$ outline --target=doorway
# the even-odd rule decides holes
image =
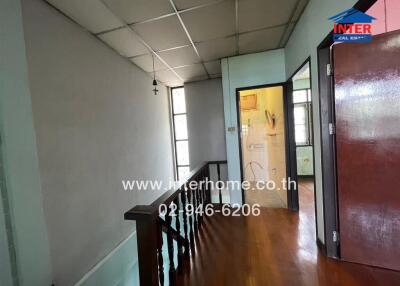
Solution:
[[[308,58],[289,80],[292,86],[292,97],[294,120],[294,133],[296,148],[296,155],[297,173],[299,188],[298,194],[299,208],[301,210],[312,212],[315,208],[315,192],[314,187],[315,183],[314,168],[314,146],[313,126],[312,107],[311,84],[310,61]]]
[[[249,182],[249,188],[244,191],[244,201],[248,204],[258,204],[263,207],[278,208],[287,208],[288,204],[288,194],[283,183],[287,176],[286,153],[286,121],[284,95],[285,90],[283,85],[276,85],[252,88],[238,90],[237,101],[238,99],[238,116],[240,131],[240,144],[242,181]]]

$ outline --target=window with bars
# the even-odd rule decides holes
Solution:
[[[313,144],[312,139],[312,116],[311,93],[311,89],[302,89],[293,91],[294,114],[295,130],[295,140],[297,146],[307,146]]]
[[[183,86],[176,88],[172,88],[171,93],[172,114],[173,120],[174,139],[175,147],[176,171],[178,179],[182,179],[186,177],[190,170],[189,163],[189,148],[187,124],[187,116],[185,94]]]

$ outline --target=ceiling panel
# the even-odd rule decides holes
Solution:
[[[186,45],[190,43],[179,21],[177,16],[173,16],[167,17],[159,20],[135,25],[133,27],[150,46],[156,51]]]
[[[187,46],[185,47],[179,48],[161,52],[158,54],[172,67],[177,67],[185,65],[192,65],[201,61],[195,52],[193,47],[191,46]]]
[[[222,38],[204,42],[198,43],[196,45],[198,50],[201,57],[204,61],[211,61],[226,57],[235,55],[236,51],[236,42],[235,37],[231,37],[227,38]]]
[[[204,68],[202,64],[196,64],[194,65],[177,68],[175,70],[183,79],[186,82],[197,80],[206,79],[207,75]]]
[[[123,26],[123,24],[107,9],[105,5],[98,0],[84,0],[86,1],[78,0],[46,0],[51,4],[71,18],[78,23],[93,33],[97,33],[108,30]]]
[[[168,86],[172,87],[179,86],[183,85],[183,83],[172,71],[168,70],[162,70],[164,71],[160,71],[156,72],[156,79]],[[150,73],[151,77],[153,77],[153,75],[154,74]]]
[[[134,34],[127,28],[123,28],[99,35],[100,38],[109,45],[117,51],[123,56],[127,57],[131,57],[148,53],[147,49]]]
[[[213,3],[215,3],[222,0],[173,0],[178,10],[181,10],[191,8],[197,6]]]
[[[185,12],[181,14],[183,21],[187,27],[189,33],[194,41],[203,41],[225,36],[232,35],[235,33],[235,2],[231,0],[228,1],[225,1],[218,4]]]
[[[208,72],[210,75],[221,74],[221,67],[220,60],[216,61],[208,62],[204,63]]]
[[[284,24],[288,22],[291,15],[296,5],[297,1],[303,1],[301,0],[278,0],[280,1],[272,0],[241,0],[238,7],[239,25],[239,31],[240,33],[273,26]]]
[[[285,30],[285,26],[281,26],[281,27],[263,30],[261,31],[247,33],[239,36],[239,49],[241,54],[259,52],[267,50],[275,49],[278,47],[281,37]]]
[[[147,55],[143,55],[132,58],[130,60],[135,64],[142,69],[147,72],[152,72],[153,70],[153,62],[151,54],[145,54]],[[156,71],[167,69],[167,67],[156,57],[154,57],[154,67]]]
[[[125,20],[129,24],[151,19],[174,12],[174,11],[169,1],[165,0],[104,0],[114,12]]]

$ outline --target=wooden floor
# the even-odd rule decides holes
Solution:
[[[249,190],[245,192],[245,199],[247,204],[252,205],[257,204],[264,207],[273,208],[286,208],[287,205],[286,200],[283,200],[277,190],[270,190],[266,188],[264,189],[259,189]]]
[[[315,237],[314,202],[312,181],[306,181],[301,183],[299,187],[300,199],[300,212],[296,213],[283,209],[262,209],[260,217],[225,217],[217,215],[206,219],[196,245],[196,253],[187,268],[183,275],[179,275],[178,285],[203,286],[243,286],[250,285],[254,286],[281,285],[295,286],[302,285],[310,286],[315,285],[375,285],[390,286],[400,285],[400,272],[396,272],[328,259],[317,249]]]

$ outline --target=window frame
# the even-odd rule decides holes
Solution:
[[[184,115],[186,118],[186,123],[187,121],[187,106],[185,106],[185,112],[181,112],[175,113],[174,110],[174,98],[173,91],[176,89],[183,89],[184,91],[184,86],[176,86],[178,87],[174,87],[170,88],[170,103],[171,117],[171,121],[173,140],[173,146],[174,160],[175,178],[176,180],[180,180],[179,175],[179,168],[182,167],[188,167],[190,171],[189,143],[189,139],[188,130],[187,131],[187,139],[178,139],[177,140],[176,135],[175,116]],[[181,141],[186,141],[188,145],[188,164],[184,164],[184,165],[178,163],[177,141],[178,142],[183,142]],[[186,103],[186,95],[184,92],[185,100],[185,105]]]
[[[305,106],[306,118],[305,117],[306,125],[305,123],[306,131],[306,144],[298,144],[296,141],[296,147],[304,147],[313,146],[314,141],[313,143],[312,138],[313,138],[312,129],[312,103],[311,92],[311,88],[301,88],[303,89],[299,89],[293,90],[293,93],[297,91],[301,91],[305,90],[307,92],[307,96],[306,101],[296,102],[295,104],[293,101],[293,107],[295,108],[296,106],[303,105]],[[296,124],[294,124],[295,132],[296,130]]]

